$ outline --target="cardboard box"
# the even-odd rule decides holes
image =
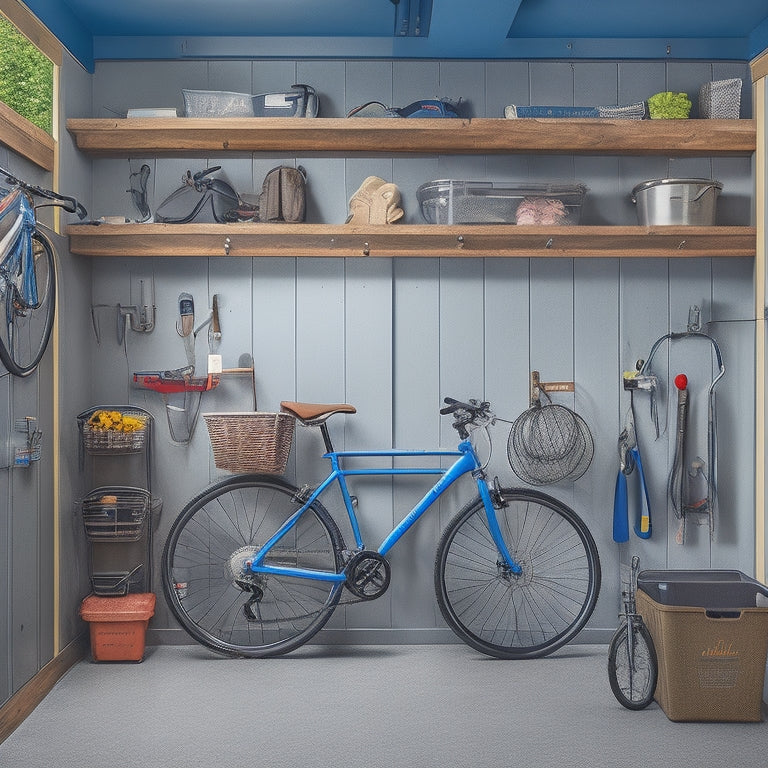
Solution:
[[[156,599],[155,593],[136,593],[118,597],[107,597],[91,595],[83,600],[80,610],[81,617],[90,624],[90,636],[92,657],[95,662],[112,661],[129,661],[140,662],[144,658],[146,631],[149,620],[154,614]]]
[[[643,571],[638,578],[637,607],[650,631],[656,650],[659,671],[655,698],[669,719],[675,721],[727,721],[746,722],[762,720],[762,697],[768,647],[768,588],[738,571]]]

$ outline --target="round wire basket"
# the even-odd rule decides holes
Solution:
[[[567,480],[576,480],[586,472],[593,458],[594,444],[589,428],[580,416],[565,406],[550,403],[543,406],[537,402],[515,420],[510,431],[507,448],[508,458],[511,468],[520,479],[532,485],[542,485]]]
[[[133,453],[142,451],[145,445],[148,429],[149,417],[144,411],[123,408],[117,409],[98,408],[87,412],[78,417],[81,427],[83,447],[87,453],[94,455]],[[110,427],[102,427],[98,420],[94,423],[94,416],[101,412],[108,414],[116,414]],[[132,425],[131,431],[125,431],[118,427],[124,419],[128,419]]]
[[[207,425],[216,467],[233,472],[260,472],[274,474],[281,474],[285,469],[290,452],[295,425],[295,417],[286,413],[254,412],[233,412],[231,413],[204,413],[203,417]]]
[[[149,491],[145,489],[125,486],[103,486],[92,491],[82,500],[81,505],[83,522],[87,538],[91,541],[136,541],[142,537],[151,505],[151,496]]]

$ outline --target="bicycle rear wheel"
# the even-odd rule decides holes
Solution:
[[[525,489],[501,489],[504,505],[495,511],[503,538],[513,558],[523,568],[520,576],[513,575],[502,560],[489,529],[484,505],[479,498],[464,507],[447,526],[439,544],[435,564],[435,584],[438,603],[447,623],[459,637],[476,650],[498,658],[519,659],[545,656],[567,643],[583,628],[593,611],[599,591],[601,574],[598,552],[592,536],[581,519],[566,505],[542,493]]]
[[[298,507],[295,499],[296,489],[279,479],[254,475],[231,476],[206,489],[186,505],[170,530],[163,552],[162,575],[164,594],[173,613],[183,627],[195,640],[217,652],[235,656],[259,657],[283,654],[305,643],[327,622],[340,597],[342,584],[324,581],[267,574],[254,574],[244,565]],[[268,564],[339,572],[341,566],[342,536],[336,524],[323,507],[316,503],[303,514],[294,529],[277,544],[264,561]]]
[[[39,231],[32,234],[34,275],[37,291],[37,302],[32,306],[24,306],[18,299],[18,288],[7,281],[0,292],[0,359],[7,370],[13,375],[24,377],[32,373],[38,365],[44,354],[52,332],[55,310],[56,284],[55,259],[52,244]]]
[[[658,671],[655,649],[649,630],[641,619],[630,621],[632,628],[632,650],[633,662],[630,658],[628,624],[623,624],[615,633],[609,646],[608,671],[610,686],[617,700],[628,709],[639,710],[648,706],[653,700],[657,681]]]

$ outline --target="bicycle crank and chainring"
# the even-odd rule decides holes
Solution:
[[[354,595],[362,600],[372,600],[382,595],[389,586],[391,574],[390,564],[384,557],[375,551],[364,550],[355,554],[348,563],[345,570],[346,574],[346,586]]]

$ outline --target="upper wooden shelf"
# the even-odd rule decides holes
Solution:
[[[754,257],[756,253],[756,231],[755,227],[607,226],[571,226],[555,227],[500,225],[441,226],[429,225],[386,225],[363,227],[350,225],[233,223],[229,224],[192,224],[68,225],[71,253],[95,257],[125,256],[342,257],[641,257],[681,258],[688,257]]]
[[[276,118],[234,118],[220,119],[198,118],[69,119],[66,124],[81,151],[98,155],[143,155],[230,151],[329,152],[454,154],[461,153],[511,153],[665,155],[670,156],[747,155],[756,149],[756,126],[754,120],[707,120],[509,119],[498,118],[454,119],[320,118],[314,119]]]

